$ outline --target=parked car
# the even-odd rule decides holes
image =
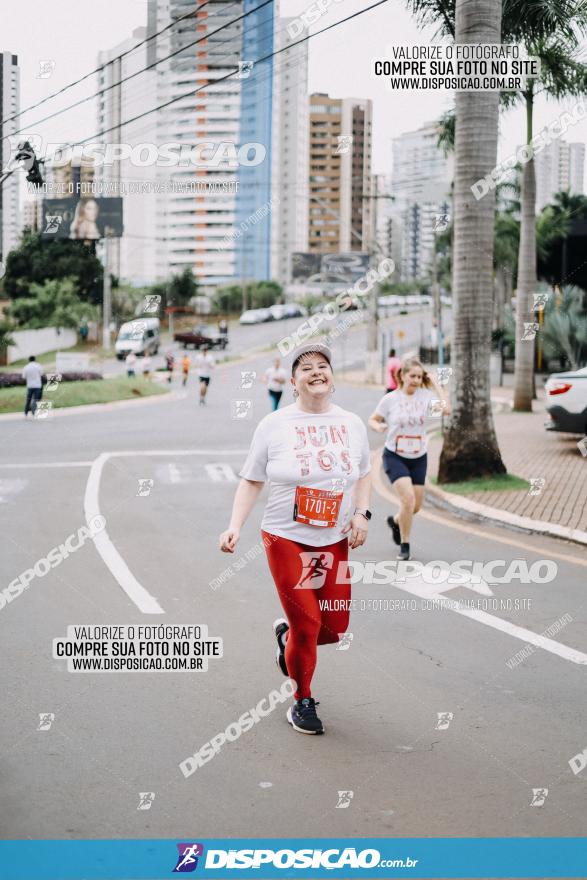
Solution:
[[[242,313],[239,320],[239,324],[253,324],[260,323],[260,317],[257,309],[246,310]]]
[[[284,317],[288,318],[297,317],[307,317],[308,313],[306,308],[304,306],[294,303],[287,303],[284,307],[285,310]]]
[[[280,320],[286,317],[286,306],[282,304],[276,304],[269,307],[269,310],[274,320]]]
[[[152,355],[157,354],[160,345],[159,324],[159,318],[139,318],[121,325],[115,345],[115,352],[118,360],[123,360],[132,351],[138,356]]]
[[[547,419],[544,427],[549,430],[572,433],[587,434],[587,367],[578,370],[551,374],[545,384]]]
[[[212,333],[208,325],[203,324],[186,331],[178,332],[174,334],[174,340],[184,345],[185,348],[190,348],[198,349],[204,346],[214,348],[225,349],[228,343],[228,337],[224,334]]]

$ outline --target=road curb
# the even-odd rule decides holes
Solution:
[[[133,407],[150,404],[157,402],[166,402],[183,399],[186,394],[179,391],[174,391],[142,398],[138,397],[119,400],[102,403],[88,404],[70,407],[62,407],[51,410],[48,418],[61,417],[68,415],[73,415],[82,413],[103,412],[126,407]],[[0,414],[0,421],[18,420],[23,421],[24,417],[23,411]]]
[[[428,495],[437,501],[439,506],[449,509],[458,513],[466,513],[496,524],[509,526],[527,533],[538,533],[584,545],[587,545],[587,532],[577,529],[573,529],[557,524],[536,520],[483,504],[443,490],[427,481],[426,488]]]

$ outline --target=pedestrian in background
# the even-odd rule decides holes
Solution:
[[[394,348],[390,348],[389,354],[386,366],[386,388],[388,392],[396,390],[398,386],[397,377],[397,372],[401,366],[401,360],[396,356],[396,352]]]
[[[199,378],[200,386],[200,394],[199,401],[200,405],[205,405],[207,390],[210,383],[211,373],[215,366],[215,361],[213,357],[209,352],[208,347],[204,346],[203,351],[197,355],[196,362],[196,366]]]
[[[42,378],[43,372],[41,367],[36,360],[34,355],[29,356],[29,363],[23,368],[22,375],[26,382],[26,399],[24,413],[26,418],[30,409],[34,418],[37,407],[37,403],[41,400],[42,394]]]
[[[262,381],[267,385],[270,398],[272,402],[272,410],[275,411],[278,409],[279,405],[287,378],[286,372],[281,366],[280,358],[275,358],[273,365],[266,370]]]
[[[182,366],[182,386],[186,386],[189,376],[191,361],[190,356],[186,353],[182,358],[181,364]]]
[[[227,337],[228,335],[228,324],[227,322],[224,318],[219,320],[218,325],[218,329],[220,334]]]
[[[168,352],[165,357],[166,361],[166,365],[168,372],[168,376],[167,380],[169,384],[172,382],[173,373],[174,365],[175,360],[172,352]]]
[[[136,362],[137,358],[135,353],[131,351],[125,358],[125,362],[127,371],[127,375],[129,378],[135,376],[135,372]]]

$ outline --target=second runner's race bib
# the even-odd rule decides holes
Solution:
[[[336,525],[343,496],[343,492],[316,489],[307,487],[296,486],[293,517],[295,521],[318,527],[332,528]]]
[[[419,455],[422,450],[422,443],[423,439],[422,435],[398,435],[396,439],[396,448],[395,450],[398,455]]]

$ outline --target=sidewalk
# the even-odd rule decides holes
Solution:
[[[494,415],[495,428],[502,457],[508,473],[527,479],[544,479],[545,483],[538,494],[530,495],[526,489],[491,492],[476,492],[463,496],[450,495],[451,504],[484,515],[484,511],[475,511],[465,502],[469,501],[513,515],[501,520],[510,524],[542,531],[541,524],[551,526],[548,530],[551,534],[583,542],[581,535],[572,532],[582,532],[587,540],[587,461],[576,447],[580,436],[546,431],[543,426],[545,415],[543,389],[538,389],[538,400],[533,402],[533,413],[515,413],[508,410],[513,395],[510,388],[501,387],[492,390],[492,400],[507,401],[508,405],[497,406]],[[436,476],[442,444],[440,436],[429,440],[429,473]],[[440,497],[448,495],[439,487],[431,487],[431,491]],[[515,522],[515,517],[524,518],[528,522]]]
[[[545,482],[538,495],[530,495],[528,489],[487,492],[474,492],[465,496],[448,493],[442,487],[427,483],[427,493],[441,503],[463,513],[472,514],[528,531],[541,532],[587,545],[587,460],[576,447],[581,436],[546,431],[543,426],[545,418],[544,395],[541,383],[537,380],[538,400],[533,401],[533,413],[515,413],[511,411],[513,376],[507,374],[504,378],[506,385],[492,389],[495,428],[502,457],[508,473],[528,480],[544,478]],[[428,439],[429,476],[436,477],[442,444],[440,435]],[[358,371],[344,376],[344,381],[363,385],[363,374]]]

